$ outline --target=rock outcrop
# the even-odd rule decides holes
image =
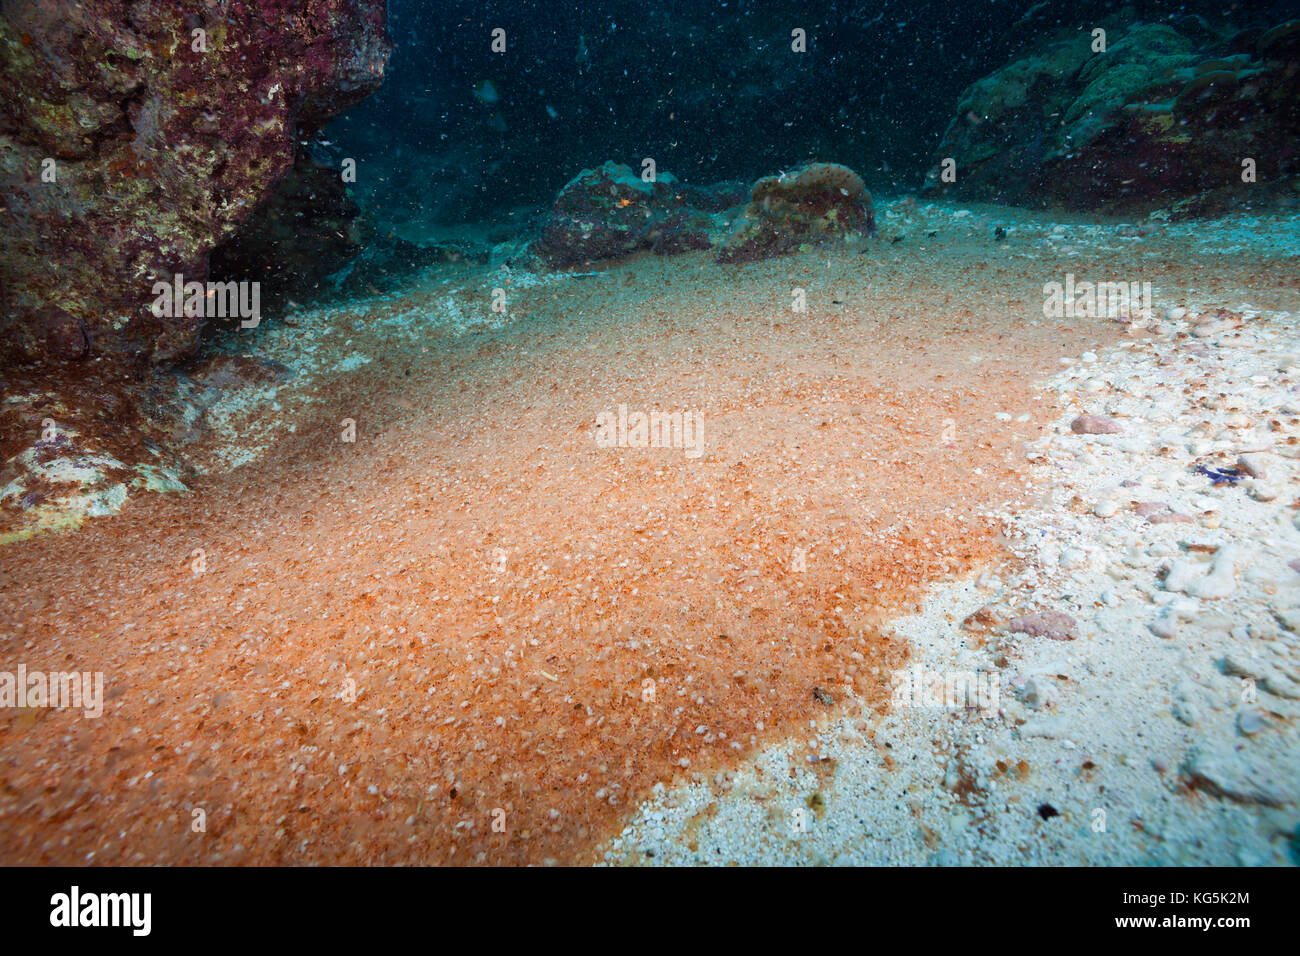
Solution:
[[[101,368],[170,362],[194,350],[203,318],[159,318],[150,311],[152,284],[181,272],[187,280],[206,280],[209,252],[243,223],[293,165],[297,139],[378,87],[390,51],[383,0],[184,4],[162,0],[84,0],[76,5],[12,0],[0,16],[0,225],[6,237],[0,260],[0,359],[47,364],[95,358]]]
[[[603,166],[582,171],[564,186],[543,222],[539,239],[530,246],[530,252],[546,267],[564,269],[620,258],[645,249],[664,255],[711,247],[714,224],[708,213],[740,203],[744,193],[729,183],[705,189],[684,187],[671,173],[661,172],[648,182],[625,165],[607,161]],[[692,200],[702,203],[704,209],[691,205]]]
[[[652,181],[644,180],[625,165],[608,162],[598,168],[585,170],[565,185],[540,227],[540,237],[527,248],[531,258],[545,268],[566,269],[617,259],[645,249],[664,256],[719,246],[717,261],[727,263],[755,261],[830,242],[841,243],[874,233],[875,223],[871,198],[861,178],[848,167],[830,163],[812,163],[787,173],[762,178],[750,187],[728,181],[705,187],[686,186],[669,173],[661,173]]]
[[[969,86],[937,151],[925,191],[961,199],[1041,206],[1143,208],[1224,188],[1242,190],[1246,159],[1259,183],[1295,175],[1300,164],[1300,20],[1265,30],[1253,29],[1222,36],[1205,28],[1184,33],[1167,24],[1135,23],[1111,29],[1105,51],[1094,52],[1092,35],[1084,32],[1048,44]],[[944,159],[955,160],[954,182],[943,179]]]
[[[752,187],[751,200],[718,254],[718,261],[726,263],[750,262],[796,251],[802,247],[850,241],[875,232],[873,202],[861,178],[848,167],[831,163],[812,163],[789,173],[762,178]]]
[[[186,478],[175,452],[202,409],[184,408],[170,367],[196,351],[205,315],[170,317],[153,314],[155,281],[208,280],[214,248],[226,277],[267,283],[268,300],[319,281],[322,270],[339,267],[358,247],[356,212],[336,172],[312,165],[299,149],[305,136],[380,85],[389,51],[384,0],[183,4],[161,0],[84,0],[76,5],[14,0],[0,10],[0,361],[0,543],[115,511],[137,490],[183,491]]]

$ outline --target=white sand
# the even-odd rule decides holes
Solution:
[[[1067,369],[1047,384],[1073,407],[1048,437],[1031,445],[1035,480],[1048,496],[1038,508],[1004,516],[1022,571],[937,587],[920,613],[895,622],[925,670],[998,675],[1001,701],[996,716],[943,708],[901,707],[883,719],[848,716],[769,750],[712,784],[659,791],[609,846],[606,861],[631,863],[1034,864],[1294,864],[1300,817],[1300,573],[1286,563],[1300,557],[1294,503],[1300,490],[1300,331],[1293,316],[1281,312],[1200,339],[1187,321],[1165,321],[1151,340],[1130,342]],[[983,606],[1002,621],[1043,608],[1078,618],[1079,639],[1060,641],[997,629],[988,637],[961,622]],[[1265,477],[1216,487],[1186,464],[1196,454],[1217,465],[1232,465],[1240,453],[1253,454]],[[1068,425],[1084,409],[1114,415],[1124,431],[1116,435],[1075,435]],[[1132,512],[1134,503],[1162,501],[1194,520],[1153,525]],[[1039,815],[1046,804],[1060,815]]]

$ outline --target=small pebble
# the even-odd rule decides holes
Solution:
[[[1045,611],[1014,618],[1007,627],[1011,633],[1025,633],[1034,637],[1045,637],[1055,640],[1074,640],[1077,636],[1077,621],[1071,616],[1062,612],[1052,611]]]
[[[1240,455],[1237,459],[1236,464],[1238,468],[1244,471],[1252,477],[1261,479],[1267,476],[1267,464],[1263,455],[1256,453]]]
[[[1159,637],[1166,639],[1172,639],[1176,637],[1178,630],[1178,620],[1173,614],[1162,614],[1152,622],[1148,626],[1152,633]]]
[[[1252,709],[1239,712],[1237,719],[1238,730],[1244,735],[1251,736],[1265,729],[1267,724],[1262,714],[1259,710]]]
[[[1276,499],[1279,493],[1274,487],[1266,484],[1256,483],[1249,489],[1249,493],[1252,498],[1261,502],[1270,502]]]
[[[1077,548],[1069,548],[1062,553],[1059,559],[1060,566],[1067,568],[1079,567],[1087,562],[1087,555],[1085,551]]]
[[[1122,431],[1121,425],[1106,416],[1091,414],[1085,414],[1077,417],[1071,424],[1071,431],[1077,434],[1116,434]]]

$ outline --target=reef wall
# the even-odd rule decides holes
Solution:
[[[1300,21],[1285,22],[1268,29],[1213,29],[1200,18],[1175,27],[1168,24],[1108,22],[1104,37],[1085,30],[1035,46],[1030,52],[968,87],[935,154],[925,192],[959,199],[1076,208],[1143,209],[1218,190],[1237,190],[1254,183],[1277,182],[1300,170]]]
[[[104,370],[175,361],[195,350],[203,317],[158,318],[151,312],[153,282],[181,273],[187,279],[206,280],[209,253],[243,223],[294,165],[298,139],[379,87],[390,51],[384,0],[219,0],[195,4],[164,0],[84,0],[75,4],[7,0],[0,16],[0,221],[6,239],[0,254],[0,362],[51,365],[95,359]]]

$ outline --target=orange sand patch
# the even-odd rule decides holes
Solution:
[[[1037,435],[1050,410],[1028,385],[1112,331],[1043,323],[1033,276],[1017,278],[976,261],[961,269],[884,248],[874,258],[807,256],[725,271],[700,257],[626,264],[601,277],[528,290],[515,310],[528,317],[503,330],[396,349],[366,339],[364,318],[351,323],[352,345],[378,359],[357,373],[322,379],[309,417],[259,463],[198,483],[189,497],[147,497],[79,532],[0,549],[0,669],[103,670],[110,699],[98,721],[55,710],[0,713],[0,861],[7,863],[500,863],[581,862],[652,785],[727,766],[773,735],[796,732],[831,712],[814,687],[853,707],[880,708],[906,649],[880,636],[881,623],[931,582],[991,560],[1000,550],[986,510],[1018,499],[1024,470],[1019,443]],[[618,407],[694,411],[703,422],[705,451],[597,448],[594,419]],[[809,314],[790,313],[790,286],[808,289]],[[357,420],[356,444],[338,440],[343,417]],[[1031,415],[1027,423],[995,421],[995,411]],[[192,551],[205,550],[205,573],[191,572]],[[194,809],[204,810],[207,832],[193,832]],[[492,277],[466,270],[463,282],[487,284]]]

